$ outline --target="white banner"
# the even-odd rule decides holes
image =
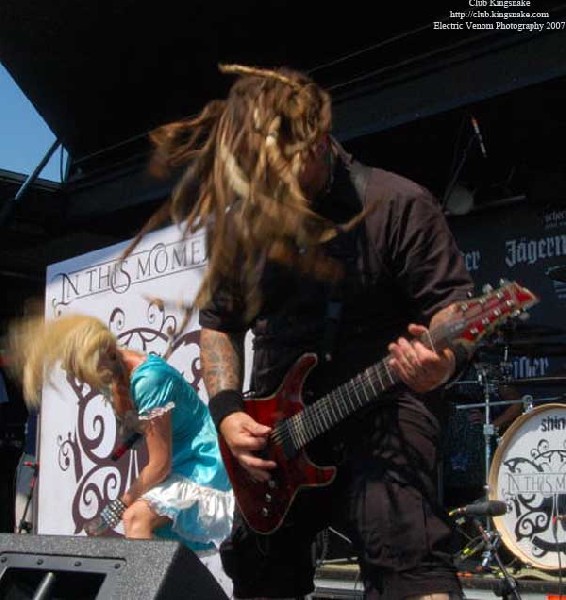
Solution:
[[[49,266],[47,273],[45,319],[52,319],[64,314],[76,312],[95,316],[103,320],[116,335],[120,343],[130,348],[162,355],[171,346],[168,362],[180,371],[207,402],[199,361],[199,328],[196,314],[183,329],[183,306],[192,300],[198,288],[206,260],[204,234],[184,239],[175,225],[147,236],[127,259],[120,263],[119,257],[127,246],[126,242]],[[40,419],[39,456],[40,466],[37,505],[37,534],[84,535],[83,524],[98,513],[101,506],[125,491],[148,459],[143,443],[115,462],[109,457],[117,441],[116,421],[112,409],[101,395],[71,379],[61,370],[52,375],[52,383],[44,387]],[[246,353],[251,348],[248,338]]]

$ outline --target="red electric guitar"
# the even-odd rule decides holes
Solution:
[[[301,397],[303,383],[317,362],[316,354],[306,353],[299,358],[287,373],[280,387],[271,397],[245,399],[245,410],[256,421],[273,428],[262,456],[277,463],[279,467],[272,471],[272,478],[267,482],[255,482],[235,458],[221,435],[220,444],[222,456],[233,487],[236,500],[244,518],[252,529],[261,534],[273,533],[281,525],[296,495],[301,489],[328,485],[337,473],[334,466],[319,467],[310,461],[305,451],[305,445],[335,426],[362,407],[379,400],[380,394],[400,381],[388,367],[389,355],[310,405],[304,406]],[[429,348],[440,350],[458,343],[472,346],[507,320],[518,316],[540,300],[532,292],[512,281],[482,296],[461,303],[447,321],[427,334],[421,341]]]

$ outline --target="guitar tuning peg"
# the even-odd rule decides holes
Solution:
[[[493,286],[489,284],[484,284],[482,288],[482,293],[487,294],[493,291]]]
[[[473,290],[472,292],[471,290],[466,293],[467,298],[471,299],[472,297],[473,299],[474,295]]]
[[[500,278],[499,283],[500,286],[503,287],[510,283],[510,281],[508,279],[504,278]]]

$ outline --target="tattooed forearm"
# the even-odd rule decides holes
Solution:
[[[243,383],[244,359],[244,334],[228,334],[208,329],[202,329],[200,339],[200,356],[204,382],[209,396],[213,396],[222,390],[230,389],[241,390]]]

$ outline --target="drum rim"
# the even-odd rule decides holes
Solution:
[[[493,455],[488,477],[488,500],[500,500],[497,494],[497,481],[496,476],[501,465],[502,457],[514,436],[513,434],[526,422],[530,420],[534,414],[538,414],[558,408],[566,409],[566,403],[553,402],[538,406],[519,416],[508,428],[502,436],[498,445]],[[501,536],[501,539],[507,548],[518,558],[526,564],[545,570],[560,570],[560,565],[552,566],[536,562],[536,560],[522,551],[513,541],[509,539],[508,529],[504,525],[504,516],[494,516],[492,519],[495,526]]]

